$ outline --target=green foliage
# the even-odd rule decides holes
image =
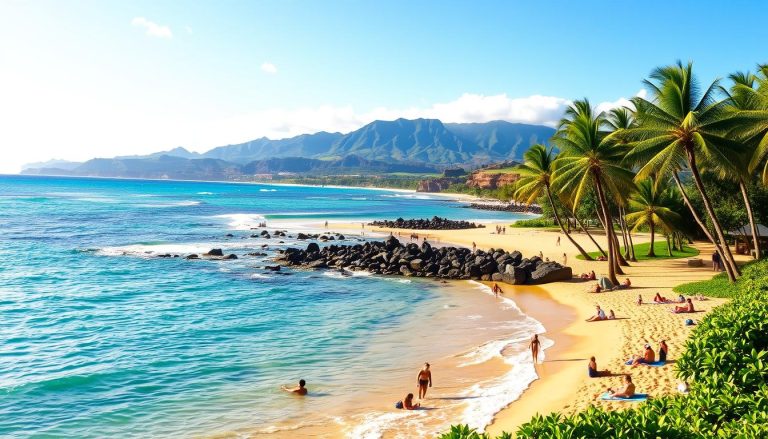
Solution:
[[[700,252],[695,248],[684,245],[682,252],[675,250],[671,251],[673,256],[669,257],[667,250],[667,241],[656,241],[654,244],[654,251],[656,256],[648,256],[648,251],[650,247],[650,243],[645,243],[635,244],[634,248],[636,255],[638,261],[649,260],[670,259],[696,257]],[[593,257],[597,257],[601,255],[601,253],[596,251],[588,253]],[[583,259],[579,254],[576,259]],[[623,252],[624,247],[622,246],[619,250]]]
[[[425,178],[423,175],[413,174],[386,174],[382,175],[369,175],[349,176],[345,175],[317,176],[305,176],[272,180],[271,182],[312,185],[321,185],[368,187],[406,189],[415,190],[418,186],[419,181]]]
[[[542,217],[537,218],[518,220],[510,225],[511,227],[528,228],[556,228],[558,227],[554,220],[550,218]]]
[[[699,294],[710,297],[730,298],[735,297],[738,291],[737,284],[731,283],[724,272],[718,274],[711,279],[679,285],[673,288],[674,292],[685,295],[695,295]]]
[[[465,425],[455,425],[451,427],[450,432],[440,435],[437,439],[490,439],[488,435],[484,433],[478,433],[475,429],[471,429],[469,426],[464,424]]]

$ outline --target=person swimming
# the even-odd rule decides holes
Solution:
[[[282,390],[287,392],[292,393],[299,395],[307,395],[308,392],[305,386],[306,385],[306,381],[304,379],[300,379],[298,387],[293,388],[289,388],[283,385],[281,388]]]
[[[422,399],[426,397],[428,387],[432,387],[432,377],[430,369],[430,364],[425,361],[423,368],[419,372],[417,376],[417,386],[419,390],[419,399]]]

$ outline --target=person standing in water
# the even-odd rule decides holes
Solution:
[[[419,399],[422,399],[426,397],[428,387],[432,387],[432,377],[430,369],[430,364],[425,362],[423,368],[419,372],[417,376],[417,384],[419,391]]]
[[[538,363],[539,350],[540,346],[540,342],[538,338],[538,334],[534,334],[534,335],[530,343],[530,347],[534,364]]]
[[[299,386],[294,388],[288,388],[285,386],[281,386],[282,390],[287,392],[292,393],[299,395],[307,395],[306,383],[304,379],[300,379],[299,384]]]

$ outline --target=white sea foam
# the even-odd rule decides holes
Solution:
[[[259,273],[254,273],[250,275],[250,278],[257,279],[268,279],[272,277],[270,276]]]
[[[200,201],[186,200],[183,201],[176,202],[158,203],[151,203],[137,204],[136,207],[153,208],[159,208],[180,207],[184,207],[198,205],[202,203]]]
[[[263,192],[275,192],[278,190],[276,189],[261,189],[258,191]]]
[[[427,417],[428,412],[422,411],[397,411],[399,412],[379,413],[371,413],[364,415],[352,430],[347,433],[347,437],[357,439],[378,439],[382,437],[382,432],[393,427],[409,431],[412,437],[427,437],[426,432],[421,428],[422,422],[419,420]],[[432,413],[431,416],[436,416]],[[407,426],[407,428],[402,427]]]
[[[205,192],[197,192],[197,195],[213,195],[213,193],[211,192],[207,192],[203,191]]]
[[[237,248],[241,246],[228,243],[189,243],[185,244],[137,244],[121,246],[116,246],[104,247],[96,251],[97,254],[105,256],[132,256],[149,258],[165,254],[175,254],[182,255],[206,253],[213,248]]]
[[[217,215],[214,217],[229,220],[228,225],[231,229],[238,230],[249,230],[258,227],[259,224],[265,222],[265,217],[259,214],[243,213],[237,213],[233,214],[227,214]]]

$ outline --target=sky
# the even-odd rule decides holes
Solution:
[[[216,146],[247,141],[264,136],[275,139],[320,131],[348,132],[377,119],[432,117],[448,122],[479,122],[498,120],[554,125],[571,100],[587,97],[602,109],[621,104],[643,89],[642,81],[654,67],[690,60],[703,83],[767,62],[768,2],[688,0],[562,1],[379,1],[325,0],[228,1],[0,0],[0,173],[18,172],[25,163],[55,159],[78,160],[155,152],[181,146],[200,153]]]

